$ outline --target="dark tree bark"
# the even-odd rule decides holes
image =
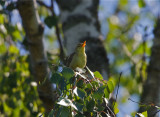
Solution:
[[[38,13],[36,9],[36,0],[28,0],[30,1],[23,0],[19,0],[18,3],[18,9],[22,19],[23,24],[26,34],[28,44],[30,55],[32,70],[32,72],[36,81],[38,85],[38,90],[40,99],[43,101],[47,113],[52,109],[54,105],[54,101],[56,100],[56,96],[54,92],[54,90],[51,83],[49,81],[49,67],[48,67],[46,54],[44,50],[43,41],[43,30],[44,28],[40,20]]]
[[[99,0],[57,0],[57,2],[60,8],[60,20],[62,23],[63,32],[64,36],[64,44],[67,51],[67,56],[74,52],[74,50],[77,44],[86,40],[87,44],[86,48],[87,58],[87,66],[93,71],[100,71],[105,79],[107,79],[109,74],[109,63],[105,49],[103,44],[102,39],[99,38],[101,37],[100,30],[100,26],[98,20],[98,10]]]
[[[141,97],[141,102],[146,104],[150,104],[159,105],[160,103],[160,19],[158,19],[157,22],[157,24],[154,30],[155,39],[154,40],[153,46],[151,52],[152,52],[151,55],[150,62],[148,68],[148,77],[145,83],[144,83],[142,96]],[[158,117],[157,108],[153,107],[151,107],[148,111],[148,117]],[[139,111],[142,112],[146,110],[146,108],[145,107],[141,107]]]

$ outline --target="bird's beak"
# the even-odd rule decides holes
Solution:
[[[86,41],[84,41],[82,45],[82,47],[85,47],[86,43]]]

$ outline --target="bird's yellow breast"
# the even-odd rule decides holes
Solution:
[[[86,57],[86,56],[85,52],[81,52],[79,53],[75,53],[75,55],[73,57],[69,67],[73,69],[74,69],[78,68],[76,67],[83,68],[86,66],[86,60],[87,62]]]

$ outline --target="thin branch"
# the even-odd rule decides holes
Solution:
[[[144,82],[144,77],[142,72],[143,72],[144,67],[143,66],[145,65],[146,59],[145,55],[146,51],[146,39],[148,35],[147,34],[145,30],[145,26],[144,28],[145,34],[144,33],[142,45],[143,49],[142,47],[143,50],[142,61],[140,69],[140,77],[143,82]]]
[[[154,113],[150,115],[148,115],[154,117],[159,111],[160,113],[160,109],[159,109],[160,107],[152,103],[151,104],[147,104],[139,102],[137,102],[133,100],[130,98],[127,99],[129,100],[140,105],[141,106],[149,106],[154,107],[158,109],[158,111],[157,111]]]
[[[117,100],[118,92],[119,88],[120,80],[122,73],[122,71],[119,76],[118,87],[116,95],[116,98],[112,108],[114,108],[115,104],[115,103]]]
[[[113,116],[113,117],[117,117],[116,116],[114,113],[113,111],[112,113],[112,111],[106,103],[106,108],[107,106],[109,113],[110,111]]]
[[[50,9],[51,7],[46,5],[45,3],[39,0],[37,0],[37,3],[42,6],[47,7],[45,8]]]
[[[157,109],[160,108],[160,106],[158,106],[152,103],[147,103],[149,104],[145,103],[137,102],[133,100],[130,98],[127,99],[142,106],[151,106],[157,108]]]
[[[156,111],[156,112],[152,114],[152,117],[154,117],[159,111],[160,113],[160,110]]]
[[[63,46],[62,41],[60,34],[60,32],[57,22],[55,26],[56,30],[56,34],[57,38],[60,48],[60,58],[63,62],[64,61],[65,55]],[[53,2],[55,1],[51,0],[51,6],[46,5],[45,3],[41,1],[37,1],[40,5],[46,7],[47,9],[51,11],[52,15],[52,16],[56,16],[55,12],[54,11],[54,7]]]
[[[64,56],[65,58],[64,51],[64,50],[61,37],[60,36],[60,32],[57,22],[55,28],[56,26],[56,33],[59,44],[60,48],[60,58],[63,62],[64,60]],[[57,16],[56,15],[54,11],[54,9],[53,0],[51,0],[51,4],[52,10],[51,11],[53,16]]]

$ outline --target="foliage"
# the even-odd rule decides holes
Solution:
[[[111,76],[109,81],[104,81],[102,75],[97,71],[91,74],[74,72],[74,71],[66,67],[62,67],[62,71],[58,70],[52,74],[51,82],[56,84],[59,97],[56,103],[56,106],[48,116],[51,117],[54,115],[61,116],[69,116],[73,113],[76,117],[80,116],[81,117],[87,114],[91,116],[96,115],[104,114],[104,108],[103,103],[107,103],[110,94],[114,91],[115,87],[118,83],[118,76],[120,72],[124,72],[121,78],[120,86],[126,89],[121,95],[120,99],[115,104],[114,109],[114,113],[118,113],[118,108],[119,102],[124,103],[130,95],[135,94],[141,95],[142,89],[142,85],[145,80],[147,75],[146,71],[150,54],[151,42],[152,40],[148,37],[152,36],[152,30],[149,28],[153,25],[144,25],[143,23],[145,19],[150,19],[150,24],[154,23],[154,17],[152,12],[144,12],[143,9],[148,7],[145,0],[137,0],[137,6],[141,12],[137,12],[134,10],[130,9],[129,5],[131,1],[127,0],[119,0],[117,6],[114,8],[115,12],[107,18],[106,22],[108,23],[108,32],[105,40],[104,40],[108,55],[113,57],[110,60]],[[14,10],[16,12],[16,2],[1,0],[0,3],[0,116],[37,116],[37,114],[45,112],[42,103],[39,99],[36,84],[30,72],[29,59],[26,43],[26,38],[20,21],[13,23],[14,18],[12,18]],[[59,20],[57,16],[51,16],[50,12],[51,11],[44,7],[38,6],[38,10],[41,20],[46,24],[44,36],[44,40],[50,66],[52,63],[56,64],[59,60],[57,54],[59,53],[56,41],[56,37],[54,31],[55,26]],[[147,116],[147,111],[142,113],[138,113],[141,116]],[[135,111],[133,117],[137,114]],[[16,19],[18,16],[16,13]],[[59,65],[57,68],[61,68]]]
[[[56,103],[56,106],[51,113],[53,115],[58,117],[62,117],[77,116],[75,117],[82,116],[94,116],[108,113],[103,110],[108,107],[103,106],[109,104],[105,101],[109,100],[109,95],[113,92],[114,88],[112,81],[105,81],[101,75],[98,71],[94,72],[94,77],[91,77],[90,74],[86,73],[87,72],[83,73],[75,72],[71,69],[67,67],[63,67],[63,69],[61,72],[57,70],[58,71],[53,72],[51,79],[51,82],[56,84],[57,90],[59,97]],[[118,114],[118,109],[117,102],[114,107],[114,112]]]
[[[17,117],[21,116],[22,117],[26,116],[31,116],[36,117],[40,112],[44,112],[44,108],[42,105],[42,103],[39,98],[37,90],[37,86],[33,79],[29,69],[30,69],[28,56],[27,54],[23,55],[20,54],[20,50],[23,50],[23,46],[17,46],[22,43],[22,39],[24,36],[24,32],[19,23],[15,24],[17,25],[13,25],[9,22],[8,17],[8,15],[4,14],[0,14],[0,116],[3,117]],[[8,10],[12,10],[13,5],[11,5],[7,7]],[[1,4],[3,3],[1,0]]]
[[[151,51],[150,52],[151,46],[151,40],[150,36],[152,35],[152,30],[150,30],[150,22],[152,22],[152,20],[146,13],[150,13],[151,16],[151,12],[143,13],[139,12],[144,8],[147,7],[145,1],[143,0],[139,0],[135,1],[135,5],[134,5],[130,7],[131,1],[125,0],[119,0],[117,7],[115,8],[115,12],[109,17],[107,18],[108,28],[109,26],[108,32],[106,36],[105,43],[106,41],[106,48],[109,56],[111,56],[111,60],[110,65],[111,70],[110,70],[112,75],[111,78],[115,79],[117,83],[118,81],[117,77],[121,71],[123,75],[120,83],[121,87],[125,88],[128,94],[127,95],[123,95],[120,100],[123,100],[133,94],[137,94],[139,96],[142,92],[142,88],[143,84],[147,78],[147,66],[149,62],[149,58]],[[148,20],[148,24],[144,24],[143,21],[144,21],[142,15],[145,15]],[[136,6],[137,10],[132,10],[133,6]]]

